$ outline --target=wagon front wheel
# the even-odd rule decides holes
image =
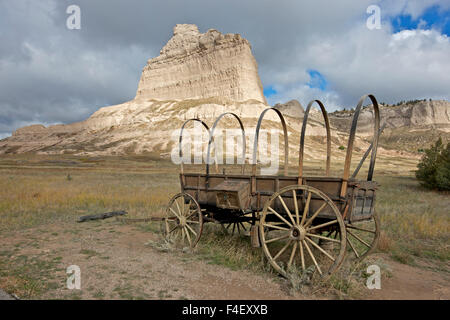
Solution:
[[[170,200],[165,212],[165,216],[162,222],[162,230],[164,238],[167,240],[181,246],[187,246],[194,248],[199,241],[203,228],[203,217],[200,206],[196,200],[189,194],[185,193],[179,193]]]
[[[338,209],[331,199],[324,193],[312,187],[304,185],[292,185],[284,188],[273,194],[264,206],[259,226],[259,230],[262,248],[272,267],[282,275],[286,277],[293,266],[304,272],[326,278],[338,269],[344,259],[346,247],[346,231],[344,222]],[[330,230],[338,229],[341,237],[337,240],[331,236]]]

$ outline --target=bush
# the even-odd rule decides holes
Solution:
[[[441,138],[439,138],[434,145],[429,149],[424,150],[425,153],[421,161],[418,165],[418,169],[416,172],[416,178],[420,181],[422,186],[432,189],[445,190],[450,190],[450,142],[445,147]]]

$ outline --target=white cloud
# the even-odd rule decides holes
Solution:
[[[406,99],[424,98],[445,99],[450,99],[450,59],[450,39],[435,30],[406,30],[393,34],[387,29],[371,31],[363,27],[355,27],[340,35],[321,39],[310,38],[305,50],[299,52],[297,59],[301,64],[291,65],[298,70],[305,70],[311,67],[320,71],[329,83],[329,91],[324,93],[300,83],[294,88],[287,86],[278,86],[278,95],[270,98],[271,102],[275,98],[285,100],[292,99],[294,94],[299,94],[298,98],[304,105],[315,94],[323,98],[329,107],[341,105],[348,106],[354,106],[360,96],[366,93],[374,93],[380,101],[391,103]],[[281,74],[274,78],[282,78]],[[289,83],[286,79],[283,83]],[[294,77],[293,82],[298,80]]]
[[[273,103],[286,101],[295,98],[303,104],[314,98],[322,99],[330,109],[340,106],[354,106],[362,93],[373,92],[382,102],[396,102],[404,99],[427,98],[449,98],[450,76],[450,51],[449,38],[434,30],[411,30],[393,34],[388,20],[400,14],[409,14],[417,18],[432,5],[439,5],[444,9],[450,8],[450,1],[437,0],[423,1],[415,0],[379,1],[375,0],[309,1],[287,0],[241,0],[213,1],[205,0],[143,1],[77,0],[82,12],[81,31],[70,31],[65,27],[66,9],[73,2],[68,0],[48,0],[44,1],[0,1],[0,134],[13,131],[25,123],[67,123],[83,119],[103,105],[118,103],[134,97],[142,68],[150,57],[154,57],[169,38],[176,23],[196,23],[202,32],[213,27],[224,33],[240,33],[251,42],[259,67],[260,75],[265,86],[272,86],[279,92],[268,100]],[[381,7],[382,30],[371,30],[366,29],[366,7],[374,3]],[[310,69],[318,70],[328,81],[327,89],[323,91],[308,86]]]

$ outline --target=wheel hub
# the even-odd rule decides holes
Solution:
[[[299,240],[303,240],[305,239],[306,231],[302,226],[295,226],[291,229],[291,233],[290,236],[292,239]]]
[[[183,217],[183,216],[179,218],[179,225],[184,226],[185,226],[187,221],[186,222],[186,217]]]

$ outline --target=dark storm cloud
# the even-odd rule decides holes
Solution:
[[[225,33],[240,33],[251,42],[264,86],[273,88],[277,93],[269,98],[270,103],[296,98],[304,104],[310,99],[317,97],[322,99],[331,107],[353,104],[358,96],[370,90],[382,96],[381,100],[388,102],[421,96],[448,98],[449,75],[449,40],[437,31],[393,34],[389,25],[383,25],[383,30],[372,32],[365,27],[366,9],[369,4],[378,3],[384,15],[411,14],[417,17],[426,7],[422,1],[356,1],[350,0],[340,1],[204,0],[148,1],[88,0],[0,1],[0,136],[30,123],[67,123],[82,120],[102,106],[120,103],[134,98],[141,71],[148,59],[158,55],[161,48],[172,35],[173,26],[178,23],[195,23],[203,33],[211,27]],[[66,29],[67,7],[73,3],[81,7],[81,30]],[[307,70],[317,70],[327,81],[326,91],[310,86],[312,80]],[[441,5],[444,1],[432,0],[429,5]]]

